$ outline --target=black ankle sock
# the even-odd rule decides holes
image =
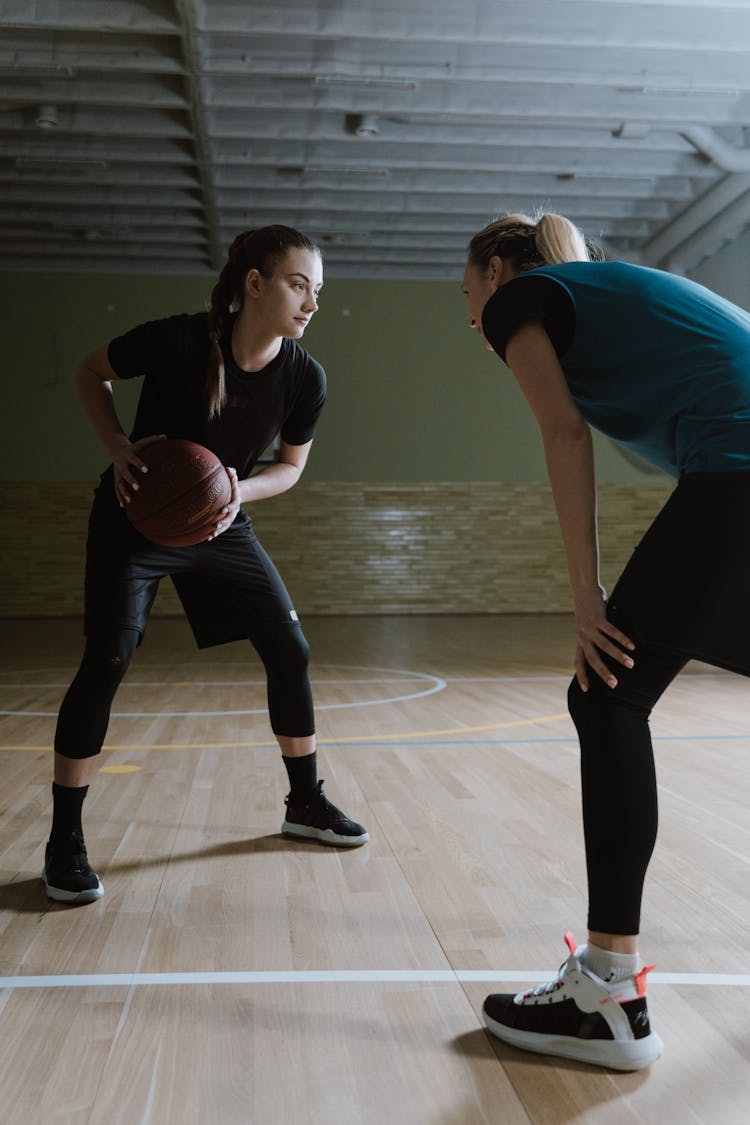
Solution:
[[[88,791],[88,786],[70,788],[53,783],[52,789],[53,795],[53,822],[49,841],[68,839],[73,831],[83,835],[81,818],[83,801]]]
[[[282,759],[286,768],[290,784],[290,802],[295,805],[307,802],[317,785],[317,756],[315,750],[313,753],[300,757],[290,757],[282,755]]]

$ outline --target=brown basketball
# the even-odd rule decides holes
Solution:
[[[166,439],[153,442],[139,451],[139,456],[148,469],[139,482],[140,487],[126,507],[127,516],[137,531],[153,542],[165,546],[190,546],[206,540],[213,532],[222,510],[231,501],[231,485],[229,475],[217,456],[205,447],[186,440]]]

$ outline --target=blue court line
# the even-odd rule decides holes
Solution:
[[[382,747],[397,748],[402,747],[473,746],[536,745],[569,745],[574,749],[577,745],[576,737],[538,738],[458,739],[417,739],[407,735],[387,737],[381,740],[368,738],[365,743],[360,737],[350,741],[340,738],[329,740],[317,738],[317,748],[355,748]],[[749,734],[725,735],[709,734],[695,735],[652,736],[652,743],[694,741],[702,743],[722,741],[750,741]],[[27,747],[0,745],[0,752],[12,752],[29,748]],[[37,750],[51,750],[53,747],[39,747],[31,748]],[[136,743],[126,749],[136,750],[141,749]],[[160,749],[169,749],[174,748],[165,746]],[[121,752],[126,747],[117,747]],[[112,749],[105,745],[104,750]]]
[[[347,741],[343,739],[336,739],[335,743],[319,738],[317,743],[319,747],[328,746],[359,746],[363,748],[370,746],[398,746],[401,742],[413,746],[450,746],[524,744],[566,744],[577,745],[576,736],[549,738],[514,738],[447,740],[414,739],[405,734],[400,740],[394,736],[384,740],[369,739],[365,744],[360,740]],[[685,741],[705,742],[714,741],[750,740],[750,733],[733,735],[720,735],[710,734],[696,735],[652,736],[652,742]]]

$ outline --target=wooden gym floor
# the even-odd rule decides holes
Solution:
[[[442,1125],[673,1122],[746,1125],[750,1100],[750,921],[748,784],[748,681],[692,664],[661,702],[653,718],[661,801],[660,839],[647,883],[643,953],[658,965],[650,986],[651,1017],[665,1042],[665,1056],[648,1072],[624,1074],[534,1056],[506,1047],[484,1033],[479,1012],[488,991],[514,991],[552,976],[564,957],[564,929],[584,935],[585,903],[576,742],[564,705],[573,633],[565,617],[310,618],[321,765],[329,797],[370,829],[370,844],[357,850],[329,849],[280,837],[286,777],[269,731],[260,664],[244,643],[198,654],[183,620],[156,619],[117,698],[106,750],[84,809],[88,848],[106,888],[103,901],[77,909],[47,902],[39,879],[50,814],[50,749],[57,706],[79,659],[77,622],[5,622],[0,660],[0,1115],[5,1125],[268,1125],[349,1122],[365,1125]]]

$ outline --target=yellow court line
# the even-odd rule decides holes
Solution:
[[[485,725],[443,729],[439,730],[405,732],[336,738],[320,738],[320,745],[327,745],[361,743],[389,740],[405,740],[450,735],[476,733],[485,731],[505,729],[539,723],[545,723],[568,717],[568,712]],[[103,751],[186,749],[263,748],[277,746],[276,741],[261,741],[259,742],[238,742],[195,744],[106,744]],[[14,750],[31,751],[52,751],[52,746],[42,746],[0,745],[0,751]]]

